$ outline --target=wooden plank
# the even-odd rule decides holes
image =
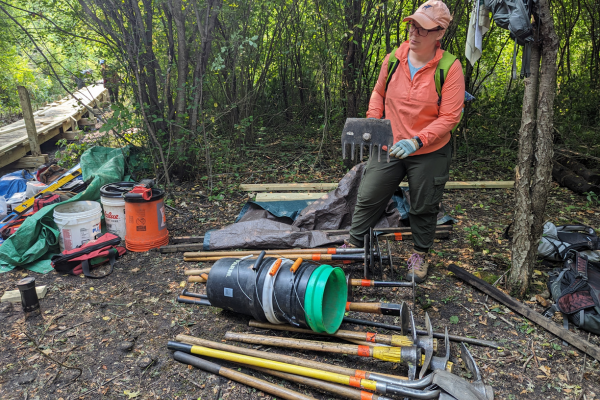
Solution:
[[[78,120],[78,125],[81,126],[95,126],[96,124],[93,119],[87,118],[82,118]]]
[[[16,303],[21,301],[21,298],[19,290],[12,290],[10,291],[6,291],[0,299],[1,303],[7,302]],[[36,288],[36,292],[39,299],[43,299],[47,292],[47,286],[40,286]]]
[[[43,164],[48,162],[49,159],[47,154],[43,154],[40,156],[27,156],[23,157],[16,162],[13,166],[20,169],[23,168],[27,169],[28,168],[36,168]]]
[[[260,191],[305,191],[312,190],[327,191],[334,190],[339,185],[336,183],[286,183],[282,184],[244,184],[240,185],[240,190],[249,192]]]
[[[77,130],[73,131],[69,130],[70,131],[64,131],[61,135],[62,138],[69,140],[77,140],[79,139],[78,135],[82,132],[81,130]]]
[[[287,183],[283,184],[244,184],[240,185],[240,190],[250,192],[281,191],[301,191],[316,190],[327,191],[334,190],[339,185],[336,183]],[[467,182],[463,181],[448,181],[445,186],[446,189],[500,189],[513,188],[514,184],[514,181],[471,181]],[[408,182],[402,182],[399,187],[408,187]]]
[[[19,85],[17,87],[19,95],[19,99],[23,114],[27,134],[32,155],[37,156],[41,155],[41,151],[40,146],[38,142],[38,134],[36,128],[35,121],[31,104],[29,93],[25,87]]]
[[[319,193],[261,193],[257,194],[255,201],[259,202],[280,201],[303,200],[314,200],[319,199],[327,193]]]
[[[560,326],[508,295],[486,282],[476,277],[465,270],[453,264],[448,266],[448,270],[453,273],[459,278],[480,290],[516,312],[572,345],[583,352],[600,361],[600,347],[596,346],[578,335]]]

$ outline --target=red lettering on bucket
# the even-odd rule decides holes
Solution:
[[[112,212],[108,211],[110,212],[105,212],[105,217],[109,219],[113,219],[117,220],[120,219],[120,216],[112,213]]]

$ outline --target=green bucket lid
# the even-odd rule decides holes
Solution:
[[[347,299],[347,285],[344,272],[341,268],[335,268],[328,265],[322,265],[312,273],[308,282],[305,297],[305,310],[306,320],[311,329],[315,332],[333,334],[338,330],[342,322],[345,311]]]

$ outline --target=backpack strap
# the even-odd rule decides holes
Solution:
[[[438,106],[442,105],[441,104],[442,96],[442,89],[444,84],[445,78],[450,68],[453,64],[456,61],[457,57],[445,50],[436,68],[434,79],[435,80],[436,90],[438,94]]]
[[[119,253],[117,248],[110,248],[108,251],[108,259],[110,266],[110,268],[108,272],[102,275],[91,275],[90,270],[90,265],[88,259],[81,261],[83,275],[84,274],[87,278],[98,279],[103,278],[109,275],[113,272],[115,262],[117,257],[118,257]]]
[[[388,87],[392,76],[396,70],[399,64],[399,60],[398,59],[395,55],[398,49],[397,47],[392,50],[392,51],[389,56],[387,70],[388,70],[387,75],[386,82],[385,91],[387,94]]]

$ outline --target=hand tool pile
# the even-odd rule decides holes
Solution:
[[[292,332],[296,334],[325,336],[329,339],[339,339],[355,344],[346,344],[330,341],[319,341],[273,336],[228,332],[224,335],[225,340],[264,346],[270,346],[362,357],[403,364],[408,367],[407,376],[393,375],[344,367],[303,358],[266,351],[261,351],[185,335],[178,335],[175,341],[169,341],[168,349],[172,350],[174,359],[180,362],[236,381],[285,399],[314,399],[310,396],[297,392],[241,372],[237,366],[249,368],[264,374],[301,384],[347,399],[385,399],[398,398],[427,399],[490,400],[494,398],[492,388],[484,384],[475,361],[464,343],[460,344],[462,361],[473,378],[472,383],[455,374],[458,369],[456,364],[450,360],[450,337],[446,329],[444,335],[444,351],[439,355],[433,355],[439,352],[437,341],[434,337],[429,316],[425,314],[426,333],[418,336],[413,316],[404,305],[400,305],[398,312],[401,320],[401,335],[387,335],[370,332],[339,330],[333,334],[319,333],[287,325],[277,325],[250,320],[249,327]],[[205,359],[206,357],[236,364],[235,370]],[[490,345],[490,342],[482,342],[477,345]]]

